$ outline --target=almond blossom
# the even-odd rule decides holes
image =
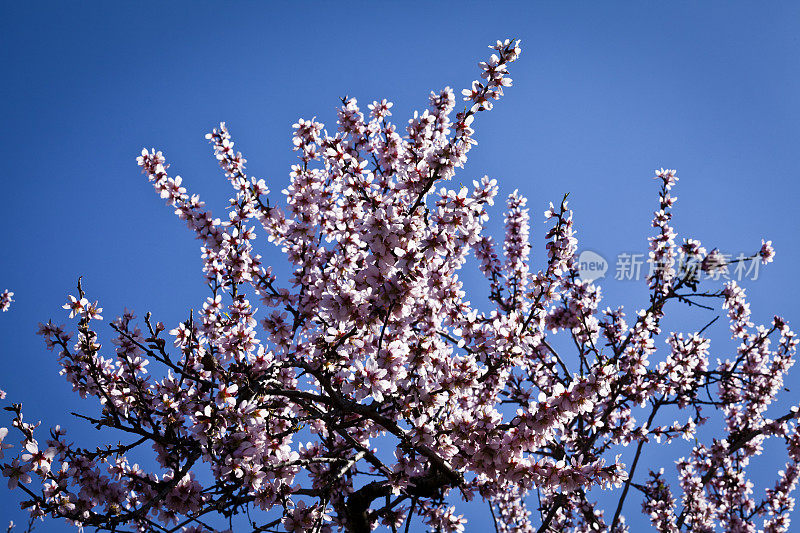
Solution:
[[[4,458],[3,457],[3,450],[13,448],[13,445],[4,441],[8,435],[9,431],[8,428],[2,427],[0,430],[0,459]]]
[[[32,471],[32,466],[28,464],[20,464],[19,459],[15,458],[11,463],[3,465],[2,471],[2,475],[8,478],[8,488],[13,489],[18,486],[19,483],[29,484],[32,480],[28,472]]]
[[[14,292],[12,292],[6,289],[0,295],[0,311],[5,312],[9,310],[13,301]]]
[[[272,194],[273,181],[250,175],[225,122],[205,135],[231,189],[226,212],[218,218],[191,189],[192,180],[172,174],[164,152],[144,148],[136,161],[159,197],[198,238],[207,289],[180,323],[169,326],[127,310],[103,327],[100,303],[90,303],[81,281],[64,306],[71,326],[41,323],[38,332],[59,360],[62,375],[79,395],[99,401],[100,413],[78,414],[80,420],[109,433],[107,444],[91,448],[70,441],[61,425],[45,434],[38,424],[25,423],[21,404],[6,407],[22,445],[2,469],[10,487],[24,492],[23,506],[33,518],[61,518],[77,528],[117,531],[214,532],[214,515],[239,531],[409,531],[414,523],[442,533],[471,530],[463,511],[467,505],[486,505],[498,531],[630,531],[626,515],[636,511],[636,497],[655,531],[788,531],[800,469],[798,408],[782,413],[776,401],[793,362],[798,340],[782,317],[757,326],[742,286],[700,280],[682,259],[690,258],[708,272],[728,268],[725,257],[692,238],[679,239],[672,223],[677,171],[657,169],[658,198],[648,242],[653,269],[647,281],[650,297],[637,309],[603,307],[601,286],[580,278],[577,264],[578,228],[566,196],[543,213],[517,190],[507,197],[504,234],[492,237],[486,228],[500,185],[487,175],[448,189],[476,143],[475,128],[481,112],[492,109],[512,84],[509,70],[521,53],[519,40],[498,41],[460,102],[450,87],[429,94],[427,109],[415,112],[405,125],[392,124],[392,102],[374,100],[364,112],[355,98],[343,98],[332,127],[311,117],[292,125],[292,147],[299,160],[289,169],[289,184]],[[703,319],[693,331],[667,331],[665,316],[716,303],[726,312],[734,348],[713,344]],[[785,450],[786,461],[771,486],[757,492],[747,470],[768,439]],[[639,459],[678,439],[687,440],[690,450],[672,466],[677,482],[662,472],[642,473]],[[473,263],[486,279],[489,301],[478,301],[464,283],[464,267]],[[775,256],[770,240],[747,259],[767,263]],[[280,277],[269,263],[282,253],[291,273]],[[713,414],[722,422],[719,435],[699,429]],[[602,490],[613,495],[610,508],[597,503]],[[536,246],[543,250],[541,265],[531,257]],[[0,429],[0,458],[8,435]]]

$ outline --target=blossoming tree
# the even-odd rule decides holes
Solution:
[[[402,135],[390,120],[392,103],[376,100],[363,113],[354,99],[343,99],[334,134],[314,119],[295,123],[293,141],[299,158],[279,204],[263,180],[250,177],[224,123],[206,136],[233,190],[226,218],[215,218],[169,169],[161,152],[144,150],[137,161],[157,192],[200,239],[209,294],[201,310],[170,330],[147,313],[140,322],[129,312],[110,322],[112,348],[100,343],[101,307],[87,298],[80,284],[65,306],[77,332],[49,322],[39,329],[48,347],[58,354],[64,376],[81,396],[99,399],[100,413],[78,415],[107,434],[108,443],[90,450],[70,442],[59,425],[48,434],[24,420],[20,404],[9,405],[12,427],[0,429],[1,471],[33,517],[60,517],[79,527],[110,531],[200,532],[231,528],[259,531],[409,531],[413,519],[434,531],[453,532],[466,529],[457,502],[487,502],[498,531],[627,531],[622,509],[635,493],[656,531],[787,531],[800,458],[797,409],[766,415],[792,363],[797,340],[781,317],[764,326],[753,325],[743,289],[734,282],[701,289],[700,275],[727,265],[695,240],[679,241],[670,224],[676,171],[657,170],[658,202],[650,244],[649,302],[627,318],[622,309],[601,309],[600,288],[579,276],[572,216],[565,200],[545,211],[547,261],[538,268],[530,262],[529,215],[525,198],[515,192],[508,197],[504,239],[499,244],[483,230],[499,187],[487,176],[457,190],[436,189],[452,178],[474,144],[472,122],[512,85],[507,69],[520,55],[519,42],[506,39],[481,66],[481,79],[462,92],[467,105],[453,116],[458,101],[450,87],[430,96],[430,108],[413,116]],[[705,326],[688,333],[661,332],[664,313],[720,300],[739,348],[730,357],[714,362]],[[755,493],[746,468],[770,438],[788,451],[786,465],[766,492]],[[677,463],[677,484],[666,473],[637,470],[643,452],[682,437],[696,443]],[[457,273],[473,257],[488,281],[490,310],[471,305]],[[277,245],[294,268],[289,279],[278,279],[257,251]],[[723,421],[724,433],[708,440],[696,428],[717,412]],[[775,253],[765,241],[749,260],[768,263]],[[614,504],[602,510],[596,500],[598,489],[611,490]],[[153,464],[142,467],[131,458],[149,455]],[[680,413],[677,422],[665,418],[666,411]],[[257,247],[257,234],[272,243]]]

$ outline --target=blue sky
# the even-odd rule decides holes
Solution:
[[[800,197],[796,161],[800,115],[800,5],[795,3],[679,2],[526,2],[258,3],[4,3],[0,28],[1,204],[0,287],[17,293],[13,311],[0,315],[0,385],[13,401],[23,401],[28,419],[69,426],[73,439],[90,442],[98,436],[67,413],[95,406],[77,399],[58,375],[57,362],[34,334],[38,321],[67,321],[61,306],[81,274],[90,297],[101,301],[107,317],[117,316],[126,307],[174,325],[205,297],[197,241],[156,196],[134,162],[142,146],[161,148],[187,186],[221,214],[229,189],[203,136],[222,119],[227,122],[254,175],[266,178],[274,192],[284,188],[292,162],[290,127],[297,118],[315,116],[332,126],[338,99],[347,93],[365,103],[385,97],[395,102],[394,119],[401,125],[414,110],[425,108],[429,90],[468,87],[493,40],[509,36],[523,39],[524,54],[512,67],[513,86],[493,111],[476,119],[478,146],[458,178],[466,183],[485,174],[500,181],[502,195],[518,189],[530,199],[535,261],[544,257],[542,211],[569,191],[582,249],[597,251],[612,264],[603,288],[607,305],[627,304],[629,311],[644,303],[643,283],[613,280],[615,257],[621,253],[645,253],[658,186],[651,178],[654,167],[678,168],[676,223],[679,234],[732,254],[755,251],[764,237],[774,240],[777,260],[747,285],[755,318],[766,322],[776,313],[800,324],[796,270],[800,256],[798,204]],[[23,521],[14,496],[0,487],[0,520]],[[675,327],[698,329],[714,314],[682,314]],[[485,506],[463,507],[476,532],[486,523]],[[711,332],[725,358],[727,334],[723,323]],[[264,248],[265,261],[282,264],[274,249]],[[636,497],[626,507],[630,522],[639,512]],[[772,484],[775,470],[755,479]],[[670,467],[671,459],[655,457],[648,460]],[[49,524],[41,531],[60,531],[60,525]]]

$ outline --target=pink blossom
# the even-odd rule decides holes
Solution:
[[[766,241],[762,238],[762,245],[760,250],[758,254],[761,258],[762,263],[765,264],[772,262],[774,260],[775,252],[774,248],[772,246],[772,241]]]
[[[14,293],[6,289],[0,296],[0,310],[4,312],[9,311],[11,304],[14,300],[13,299]]]
[[[86,298],[82,298],[78,299],[71,295],[69,297],[70,301],[63,305],[62,307],[70,312],[69,318],[82,315],[87,309],[90,304]]]
[[[3,427],[0,430],[0,459],[3,458],[3,449],[9,449],[14,446],[4,441],[8,435],[9,431],[7,428]]]
[[[32,481],[31,477],[28,473],[32,470],[32,465],[28,464],[19,465],[19,459],[15,458],[12,463],[3,465],[2,472],[3,475],[8,478],[8,489],[15,489],[19,483],[28,484]]]

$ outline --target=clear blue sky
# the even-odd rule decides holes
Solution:
[[[541,212],[569,190],[582,248],[598,251],[612,262],[611,278],[602,283],[609,305],[642,305],[642,284],[613,280],[613,258],[621,252],[644,253],[657,194],[651,170],[663,166],[679,170],[675,224],[680,233],[730,253],[754,251],[764,237],[774,240],[778,258],[757,281],[747,283],[755,317],[763,322],[780,313],[799,329],[797,266],[800,261],[797,154],[800,117],[800,7],[797,3],[677,2],[454,2],[332,3],[294,2],[46,3],[3,2],[0,27],[1,204],[0,287],[17,293],[13,311],[0,315],[0,385],[14,401],[23,401],[28,419],[69,426],[73,439],[91,442],[97,436],[66,413],[96,407],[77,399],[57,374],[58,364],[34,332],[39,321],[67,319],[60,307],[81,274],[90,297],[100,300],[109,319],[128,307],[174,325],[205,297],[197,241],[154,193],[133,160],[143,146],[161,148],[189,188],[221,213],[229,189],[202,135],[224,119],[249,161],[249,173],[266,178],[274,192],[285,187],[291,162],[290,125],[299,117],[316,117],[332,125],[339,96],[348,94],[365,103],[385,97],[395,102],[394,117],[401,125],[414,109],[424,109],[430,89],[468,87],[492,41],[509,36],[523,38],[524,53],[512,69],[514,85],[494,111],[476,120],[478,145],[460,179],[465,182],[486,174],[499,179],[504,195],[517,188],[528,197],[534,224],[534,258],[543,258]],[[23,520],[15,499],[0,486],[0,523]],[[486,506],[462,507],[472,520],[471,532],[486,527]],[[677,321],[684,329],[699,329],[710,314],[694,314]],[[637,496],[626,507],[630,522],[640,513]],[[725,349],[725,325],[712,330]],[[267,261],[281,262],[273,249],[263,250]],[[648,464],[671,466],[671,460],[655,457]],[[61,525],[49,524],[39,531],[61,531]],[[774,483],[774,469],[758,480]]]

